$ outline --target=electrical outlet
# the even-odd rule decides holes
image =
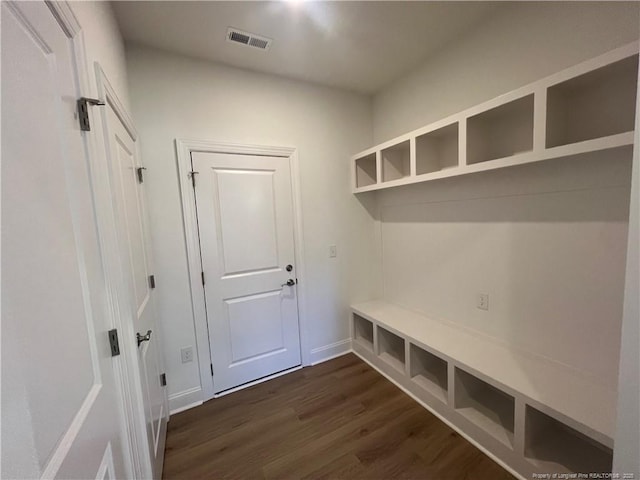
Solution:
[[[477,295],[477,300],[476,305],[478,309],[489,311],[489,295],[487,294],[482,294],[482,293]]]
[[[337,255],[337,246],[335,245],[330,245],[329,248],[329,257],[331,258],[335,258]]]
[[[189,363],[193,361],[193,348],[192,346],[188,346],[181,349],[181,359],[183,364],[185,363]]]

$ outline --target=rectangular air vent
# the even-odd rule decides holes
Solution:
[[[267,50],[271,47],[272,39],[251,33],[239,30],[235,28],[229,27],[227,33],[227,41],[236,43],[263,50]]]

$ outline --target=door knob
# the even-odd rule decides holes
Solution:
[[[280,286],[291,286],[295,285],[296,282],[292,279],[288,279],[286,283],[285,283]]]
[[[139,348],[140,344],[146,341],[149,341],[152,333],[152,330],[148,330],[146,334],[147,335],[141,335],[140,333],[136,333],[137,344]]]

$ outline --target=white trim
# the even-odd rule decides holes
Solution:
[[[94,66],[99,98],[110,105],[116,115],[122,123],[125,128],[134,141],[137,141],[138,135],[132,120],[108,79],[104,71],[99,63],[95,61]]]
[[[98,396],[102,389],[102,385],[93,385],[90,389],[81,406],[77,412],[48,462],[41,476],[42,479],[46,479],[55,478],[62,464],[66,458],[69,452],[95,403]]]
[[[202,404],[202,390],[200,386],[198,386],[170,395],[169,398],[169,405],[170,415],[189,409]]]
[[[201,283],[201,268],[194,193],[190,177],[192,152],[224,153],[265,156],[288,157],[290,162],[293,206],[294,214],[294,231],[295,257],[298,283],[298,307],[302,366],[310,365],[309,328],[307,321],[306,296],[306,271],[304,261],[304,248],[299,163],[296,147],[286,147],[248,145],[189,139],[175,139],[183,221],[190,285],[192,313],[196,337],[196,343],[203,399],[205,401],[216,397],[210,370],[211,358],[205,306],[204,290]]]
[[[99,468],[96,475],[96,480],[100,480],[111,479],[115,478],[114,460],[112,450],[111,443],[109,442],[105,451]]]
[[[486,449],[479,443],[469,436],[462,430],[424,402],[391,377],[384,372],[371,362],[354,350],[351,350],[354,354],[401,390],[428,411],[456,432],[466,440],[515,477],[522,480],[529,480],[523,476],[496,456]]]
[[[190,409],[203,405],[204,402],[202,400],[198,400],[198,401],[192,403],[176,409],[170,411],[170,415],[172,415],[177,414]]]
[[[243,390],[252,386],[259,384],[299,370],[303,368],[302,366],[298,366],[293,368],[282,371],[241,385],[224,391],[219,393],[215,394],[214,398],[219,398],[238,391]]]
[[[319,348],[312,349],[310,353],[311,361],[311,366],[313,366],[344,355],[352,351],[351,344],[351,337]]]
[[[45,0],[45,3],[51,11],[58,22],[62,27],[69,38],[74,38],[82,31],[82,27],[68,2],[64,1],[57,1]]]

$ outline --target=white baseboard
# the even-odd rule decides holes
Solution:
[[[312,349],[310,353],[310,365],[312,366],[329,360],[343,355],[351,351],[351,338],[343,340],[318,348]]]
[[[169,407],[170,415],[172,415],[200,405],[203,403],[203,395],[201,387],[199,386],[176,393],[169,396]]]

